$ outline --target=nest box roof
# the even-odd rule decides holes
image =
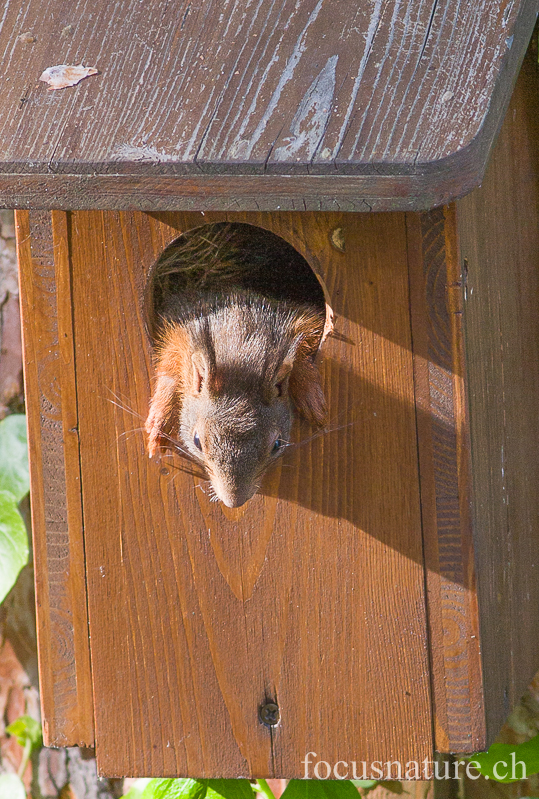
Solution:
[[[228,209],[290,209],[391,210],[429,208],[465,193],[479,183],[536,18],[537,0],[280,0],[154,0],[150,4],[136,0],[29,0],[6,0],[0,18],[1,85],[0,106],[0,204],[4,207],[59,208]],[[49,66],[81,64],[99,71],[74,86],[52,90],[40,77]]]

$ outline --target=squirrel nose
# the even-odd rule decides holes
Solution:
[[[252,491],[247,492],[243,492],[240,494],[227,494],[220,498],[224,505],[230,508],[234,508],[239,507],[243,505],[250,499],[251,499],[255,492],[254,488]]]
[[[235,508],[242,506],[256,493],[256,486],[251,486],[239,488],[236,486],[226,486],[216,480],[212,480],[213,487],[218,498],[226,507]]]

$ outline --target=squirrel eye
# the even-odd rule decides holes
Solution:
[[[202,447],[199,436],[197,432],[195,432],[194,435],[194,443],[197,448],[201,451],[202,451]]]
[[[272,454],[276,454],[281,448],[282,447],[284,442],[279,438],[277,438],[274,443],[272,449]]]

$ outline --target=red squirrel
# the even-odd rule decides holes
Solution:
[[[319,305],[267,296],[238,284],[237,275],[231,287],[224,283],[217,292],[213,285],[181,291],[164,292],[158,312],[154,349],[156,380],[145,428],[148,435],[148,451],[151,458],[165,448],[178,452],[200,466],[210,481],[216,498],[229,507],[240,507],[255,494],[265,471],[284,451],[289,442],[292,420],[292,406],[313,425],[322,426],[326,423],[327,411],[320,375],[314,361],[326,324],[325,313]],[[163,270],[170,275],[170,265]]]

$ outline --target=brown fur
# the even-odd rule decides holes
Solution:
[[[320,426],[326,422],[327,411],[319,373],[314,363],[325,321],[323,315],[315,308],[268,300],[248,292],[236,291],[227,296],[207,295],[189,303],[174,298],[163,320],[159,345],[156,350],[156,382],[146,426],[150,458],[163,449],[177,449],[174,442],[178,442],[184,453],[204,467],[218,496],[227,504],[242,504],[256,491],[258,478],[273,459],[272,445],[281,438],[287,439],[290,432],[290,401],[309,422]],[[199,452],[193,443],[195,434],[204,443]]]
[[[167,449],[170,445],[170,439],[174,431],[176,420],[174,415],[179,413],[182,395],[184,392],[188,365],[191,355],[191,347],[188,331],[177,325],[169,325],[164,329],[161,344],[156,354],[156,380],[145,429],[148,436],[148,452],[150,457],[154,457],[160,449]]]

